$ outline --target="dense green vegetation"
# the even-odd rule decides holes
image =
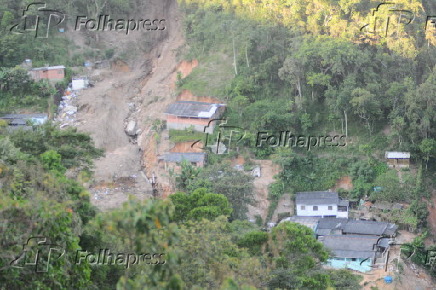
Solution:
[[[177,81],[178,89],[188,89],[197,95],[221,96],[228,104],[227,117],[230,123],[247,130],[247,138],[240,142],[240,151],[249,165],[250,158],[270,158],[282,168],[268,192],[273,206],[282,194],[331,188],[343,175],[351,176],[354,187],[348,192],[342,190],[341,195],[356,200],[368,196],[373,201],[404,202],[411,204],[406,210],[395,210],[386,215],[387,220],[422,230],[426,228],[427,204],[436,170],[433,165],[436,157],[436,61],[435,36],[423,30],[425,15],[431,13],[432,1],[396,0],[397,8],[412,10],[417,20],[407,25],[394,16],[389,30],[366,33],[359,28],[372,21],[371,12],[379,2],[374,0],[259,1],[249,0],[179,0],[184,16],[183,27],[188,44],[186,59],[198,58],[200,64],[189,77]],[[132,198],[119,209],[100,213],[91,205],[89,194],[81,184],[92,179],[92,161],[104,153],[95,147],[90,137],[73,129],[59,130],[51,124],[9,134],[3,121],[0,126],[0,289],[65,289],[359,289],[360,277],[345,270],[325,270],[322,265],[330,255],[309,228],[293,223],[282,223],[268,232],[264,229],[265,220],[255,224],[246,221],[248,206],[253,203],[253,177],[232,168],[229,159],[237,154],[218,156],[210,154],[207,167],[200,169],[183,162],[180,173],[172,174],[178,191],[167,200],[138,201]],[[64,35],[52,31],[48,39],[35,39],[33,34],[7,34],[10,26],[19,21],[26,1],[0,0],[0,113],[16,109],[45,110],[55,91],[49,84],[31,81],[24,70],[16,66],[29,57],[36,66],[48,64],[82,65],[84,61],[123,56],[121,52],[102,48],[76,52]],[[258,147],[254,146],[259,130],[279,135],[281,131],[313,136],[342,134],[350,137],[345,148],[302,148]],[[46,3],[70,15],[110,13],[114,16],[140,10],[143,1],[128,0],[52,1]],[[52,255],[45,273],[35,273],[35,266],[22,264],[29,256],[20,256],[30,237],[41,237],[65,254],[61,257]],[[77,253],[98,253],[107,248],[113,253],[157,254],[162,264],[95,264],[89,258],[77,263]],[[413,170],[399,172],[388,168],[381,160],[386,149],[412,152]],[[423,236],[404,246],[404,251],[414,263],[425,266],[425,251],[434,248],[424,247]],[[196,141],[205,136],[188,131],[170,131],[170,141]],[[98,47],[98,37],[91,33],[84,38],[94,47]],[[377,14],[382,18],[395,13],[385,7]],[[32,259],[40,244],[27,244]],[[50,253],[45,251],[40,258],[46,262]]]
[[[323,190],[333,187],[338,179],[346,175],[351,176],[354,187],[352,191],[343,193],[344,197],[357,199],[369,196],[372,201],[407,202],[428,198],[435,172],[429,166],[436,156],[435,98],[436,54],[434,32],[424,31],[426,15],[430,15],[431,3],[424,1],[395,1],[395,8],[413,12],[416,19],[409,24],[402,23],[392,9],[383,4],[376,13],[380,20],[390,17],[390,25],[387,29],[377,22],[378,31],[360,30],[365,23],[374,24],[372,13],[380,1],[313,1],[308,5],[301,1],[288,2],[266,1],[208,1],[193,0],[180,2],[186,14],[184,30],[190,46],[187,58],[197,58],[201,64],[192,72],[203,71],[219,57],[229,66],[214,70],[214,75],[233,69],[234,79],[212,79],[214,88],[210,90],[191,75],[179,81],[179,87],[200,95],[209,94],[223,97],[228,103],[227,117],[230,123],[247,130],[246,138],[241,143],[253,158],[272,158],[282,169],[275,183],[269,187],[273,206],[283,193],[294,193],[298,191]],[[312,147],[309,153],[306,147],[279,148],[266,145],[256,146],[259,131],[278,136],[284,131],[306,136],[347,135],[347,147]],[[386,167],[382,162],[385,150],[410,152],[416,169],[402,174],[401,180],[396,171]],[[423,216],[412,210],[401,213],[408,224],[424,226],[425,222],[418,222]],[[374,192],[373,187],[381,187],[382,191]]]

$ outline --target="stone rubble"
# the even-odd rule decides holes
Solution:
[[[77,109],[78,111],[77,102],[77,93],[68,87],[65,91],[59,106],[57,115],[55,120],[61,124],[60,127],[61,129],[70,126],[76,126],[77,116]]]

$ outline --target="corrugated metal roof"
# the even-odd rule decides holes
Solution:
[[[160,158],[168,162],[182,162],[182,160],[185,160],[189,162],[194,162],[198,163],[199,162],[204,162],[206,155],[205,153],[166,153]]]
[[[349,206],[349,201],[348,200],[344,200],[340,199],[338,205],[339,206]]]
[[[328,192],[318,191],[316,192],[300,192],[296,193],[296,202],[297,204],[308,205],[317,205],[338,204],[339,202],[338,192]]]
[[[342,258],[373,258],[375,253],[375,248],[374,246],[377,242],[379,238],[376,236],[370,236],[348,235],[326,235],[321,242],[329,249],[334,253],[335,257]]]
[[[44,113],[33,113],[31,114],[6,114],[0,117],[0,119],[24,119],[41,118],[48,118],[48,114]]]
[[[342,230],[343,233],[349,235],[349,234],[356,235],[365,235],[390,236],[394,235],[398,227],[397,225],[391,223],[383,222],[371,221],[359,220],[355,220],[344,218],[324,217],[319,220],[317,228],[317,234],[322,235],[318,231],[323,229],[322,233],[326,235],[326,230],[330,230],[331,233],[334,230]]]
[[[45,67],[40,67],[31,69],[32,71],[47,70],[63,69],[65,69],[65,66],[61,66],[63,65],[59,66]]]
[[[385,152],[385,158],[390,159],[409,159],[410,157],[410,152],[387,152],[389,151]]]
[[[342,229],[344,225],[348,222],[348,219],[346,218],[325,217],[324,217],[319,220],[318,227],[316,228],[321,229],[331,229],[329,230],[336,229]]]
[[[170,104],[165,112],[166,114],[175,115],[179,117],[207,118],[205,119],[211,118],[215,114],[218,107],[225,106],[224,104],[218,104],[202,102],[190,101],[177,101],[177,102]]]

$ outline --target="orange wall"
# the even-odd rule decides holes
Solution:
[[[210,120],[211,119],[204,119],[186,118],[180,118],[176,116],[172,115],[167,115],[167,123],[189,124],[196,125],[202,125],[207,126]]]
[[[58,80],[63,79],[65,75],[64,73],[64,69],[56,69],[52,70],[45,70],[31,71],[31,75],[34,80],[48,79],[51,80]]]

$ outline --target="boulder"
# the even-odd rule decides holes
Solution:
[[[126,133],[130,136],[135,136],[136,134],[136,122],[132,120],[130,120],[126,128]]]

